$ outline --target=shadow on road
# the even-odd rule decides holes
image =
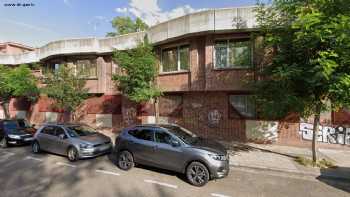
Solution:
[[[326,184],[336,188],[347,192],[350,193],[350,168],[346,167],[335,167],[337,168],[333,168],[321,169],[321,174],[317,179],[322,182]],[[335,178],[332,177],[337,177]]]

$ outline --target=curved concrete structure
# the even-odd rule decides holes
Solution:
[[[13,65],[25,63],[31,63],[38,62],[49,57],[58,55],[79,54],[96,53],[94,54],[108,53],[112,52],[114,49],[121,50],[132,48],[136,46],[139,40],[143,40],[146,33],[153,44],[162,43],[181,37],[196,34],[212,32],[242,31],[256,28],[256,22],[253,7],[240,7],[238,8],[213,9],[190,14],[161,23],[151,27],[147,32],[138,32],[114,37],[98,38],[83,38],[62,40],[51,42],[39,48],[34,51],[16,55],[0,55],[0,64]]]

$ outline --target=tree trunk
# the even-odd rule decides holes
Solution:
[[[155,123],[158,124],[159,124],[159,100],[160,99],[156,98],[154,100],[155,116]]]
[[[6,119],[9,119],[10,118],[9,107],[9,102],[5,101],[1,103],[2,109],[3,107],[4,114]]]
[[[314,117],[313,130],[312,147],[312,159],[315,164],[317,160],[317,148],[316,143],[317,145],[317,139],[319,131],[320,115],[321,108],[321,104],[317,104],[316,107]]]

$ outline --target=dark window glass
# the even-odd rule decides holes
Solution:
[[[4,123],[3,124],[5,129],[15,129],[19,128],[19,126],[17,122],[15,121],[4,121]]]
[[[215,68],[247,68],[252,66],[251,49],[251,41],[249,40],[245,40],[241,41],[237,40],[228,40],[224,41],[217,41],[215,44]]]
[[[68,131],[69,136],[72,137],[87,136],[96,134],[96,132],[93,128],[83,125],[85,126],[81,125],[83,126],[69,126],[67,131]]]
[[[61,128],[60,127],[56,127],[56,131],[55,135],[58,137],[62,134],[66,137],[65,131]]]
[[[168,133],[160,131],[157,131],[155,134],[155,136],[156,142],[160,143],[171,144],[171,139],[172,139],[171,135],[168,134]]]
[[[189,69],[189,59],[190,61],[189,54],[189,47],[190,46],[186,45],[185,46],[181,46],[173,48],[162,50],[162,72],[163,72],[184,71]]]
[[[50,135],[55,135],[55,128],[51,126],[49,126],[45,127],[42,131],[42,133]]]
[[[97,64],[96,60],[90,59],[87,59],[83,60],[77,60],[76,64],[77,72],[80,76],[85,77],[90,77],[92,78],[97,76]]]
[[[162,125],[163,128],[165,128],[174,135],[181,139],[182,140],[186,143],[189,144],[193,143],[198,140],[198,137],[190,131],[182,127],[171,125]]]
[[[232,107],[242,115],[245,117],[252,118],[254,118],[256,114],[255,107],[255,105],[252,99],[252,96],[250,95],[230,95],[229,97],[229,101]]]
[[[150,141],[153,141],[153,131],[150,129],[141,129],[136,132],[134,136],[139,139]]]

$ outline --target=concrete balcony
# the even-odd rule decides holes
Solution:
[[[62,40],[51,42],[33,51],[17,55],[0,55],[0,64],[13,65],[25,63],[34,63],[52,56],[61,55],[95,53],[93,54],[109,53],[116,49],[119,50],[123,50],[136,47],[138,42],[143,40],[145,35],[147,34],[150,40],[150,42],[155,44],[162,43],[181,37],[194,34],[202,34],[212,32],[248,31],[252,29],[256,28],[256,23],[254,11],[254,7],[241,7],[239,8],[235,8],[213,9],[190,14],[161,23],[151,27],[147,32],[138,32],[114,37],[100,38],[82,38]]]

